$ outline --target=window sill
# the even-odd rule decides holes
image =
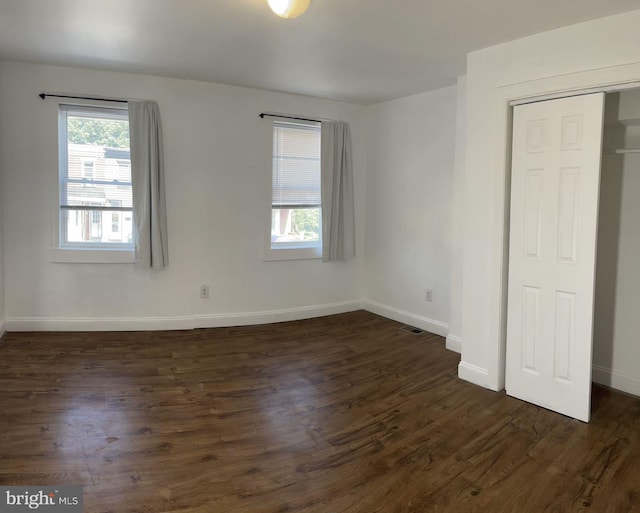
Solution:
[[[322,259],[322,247],[318,246],[313,247],[284,247],[276,249],[270,248],[265,248],[264,260],[267,261],[290,260],[297,260],[318,259]]]
[[[50,261],[56,263],[88,263],[111,264],[131,264],[134,260],[134,252],[131,250],[112,250],[80,249],[70,249],[52,248],[50,251]]]

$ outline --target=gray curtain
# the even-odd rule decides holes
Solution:
[[[139,101],[131,101],[128,105],[129,113],[131,148],[131,163],[135,248],[134,266],[141,268],[161,269],[168,266],[168,248],[162,131],[159,109],[155,102]]]
[[[355,227],[353,171],[350,128],[348,124],[343,122],[321,122],[321,178],[323,253],[322,260],[326,262],[330,261],[349,260],[355,256]]]

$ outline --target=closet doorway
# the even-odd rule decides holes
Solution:
[[[640,343],[636,342],[640,329],[640,275],[633,267],[640,255],[640,193],[640,170],[633,172],[640,162],[640,137],[640,90],[631,90],[617,93],[595,93],[514,106],[512,157],[506,355],[506,388],[507,394],[587,422],[590,416],[591,380],[633,393],[640,393]]]

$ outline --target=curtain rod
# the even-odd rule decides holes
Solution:
[[[120,99],[115,99],[95,97],[89,97],[68,95],[52,94],[45,93],[41,93],[38,95],[43,101],[48,97],[52,97],[74,99],[85,100],[102,101],[122,103],[128,103],[128,100]]]
[[[314,119],[297,117],[285,115],[266,113],[262,113],[258,115],[260,118],[269,117],[273,117],[289,119],[297,120],[301,121],[314,122],[320,123],[323,121],[319,119]]]

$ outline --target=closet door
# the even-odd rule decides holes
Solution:
[[[598,204],[604,104],[604,92],[523,105],[514,107],[512,162],[507,334],[506,391],[510,395],[586,422],[590,418],[592,337]]]

